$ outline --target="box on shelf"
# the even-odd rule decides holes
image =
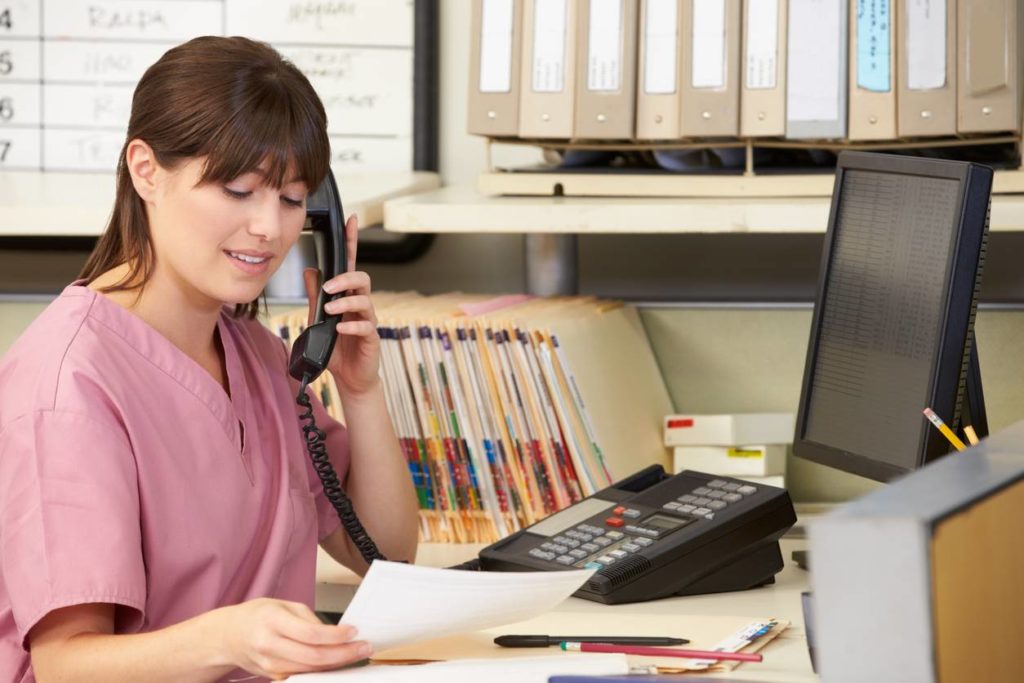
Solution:
[[[791,413],[737,413],[739,414],[695,415],[669,415],[664,418],[664,433],[665,445],[669,447],[684,446],[745,446],[749,444],[787,444],[792,442],[795,426],[795,416]]]
[[[785,471],[787,448],[786,444],[771,444],[769,445],[735,446],[678,446],[674,448],[673,461],[676,473],[686,469],[739,477],[752,476],[782,475]]]

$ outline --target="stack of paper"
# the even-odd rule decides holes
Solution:
[[[456,294],[431,296],[385,293],[373,295],[382,343],[382,373],[389,410],[416,486],[421,512],[421,541],[493,542],[607,486],[615,480],[649,464],[667,464],[660,442],[660,418],[672,404],[635,308],[585,297],[545,299],[523,296],[491,297]],[[329,377],[325,375],[313,387],[332,414],[342,420],[340,401]],[[271,322],[285,340],[296,338],[306,320],[305,311]]]

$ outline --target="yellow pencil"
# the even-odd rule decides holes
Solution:
[[[931,408],[926,407],[923,411],[924,414],[929,420],[947,439],[958,451],[962,451],[966,449],[965,445]]]
[[[963,430],[971,446],[979,444],[979,439],[974,429],[971,425],[963,426]]]

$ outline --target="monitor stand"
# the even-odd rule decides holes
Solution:
[[[965,381],[965,390],[960,412],[960,426],[971,425],[979,439],[987,437],[989,433],[981,379],[980,366],[975,335],[972,328],[970,335],[970,351],[967,371]],[[805,570],[810,570],[809,550],[796,550],[791,553],[791,560],[799,567]]]

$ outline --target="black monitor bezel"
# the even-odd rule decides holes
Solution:
[[[889,481],[948,453],[952,447],[936,429],[925,430],[924,447],[919,449],[913,468],[905,468],[861,454],[846,451],[805,438],[812,372],[818,351],[822,309],[834,247],[835,224],[846,171],[857,170],[950,179],[958,182],[957,221],[955,240],[947,267],[953,276],[947,279],[937,361],[932,369],[929,405],[955,428],[958,424],[968,362],[988,225],[988,214],[993,173],[990,168],[970,163],[883,154],[843,151],[838,159],[827,230],[823,247],[797,416],[793,447],[795,456],[880,481]]]

